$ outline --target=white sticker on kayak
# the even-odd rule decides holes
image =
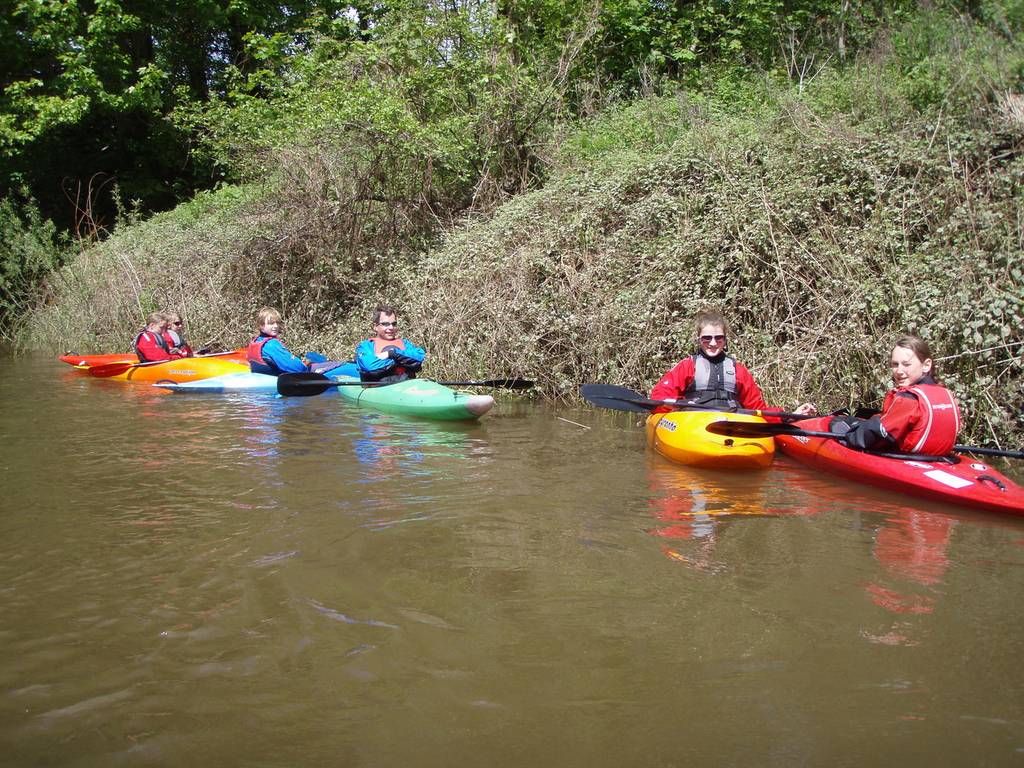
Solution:
[[[661,419],[658,423],[658,428],[664,429],[668,431],[674,432],[676,429],[676,424],[669,420],[665,419]]]
[[[929,464],[926,464],[914,461],[906,461],[907,466],[924,469],[930,469],[933,467]]]
[[[963,488],[972,485],[972,481],[958,477],[942,470],[933,470],[923,473],[928,477],[938,482],[955,489]]]

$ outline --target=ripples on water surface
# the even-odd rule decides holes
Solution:
[[[761,474],[722,474],[674,467],[646,450],[634,415],[584,409],[555,409],[507,397],[479,424],[447,426],[358,411],[335,396],[291,400],[237,396],[171,396],[144,386],[82,378],[47,358],[0,360],[0,472],[0,765],[502,766],[1024,764],[1024,674],[1020,660],[1024,587],[1024,524],[831,483],[783,460]]]

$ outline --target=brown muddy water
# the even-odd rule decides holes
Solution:
[[[359,411],[336,395],[302,398],[167,395],[148,386],[90,379],[45,356],[0,361],[0,766],[563,766],[1024,765],[1024,522],[911,500],[814,475],[782,457],[767,471],[743,474],[688,470],[652,454],[634,414],[548,406],[506,395],[481,423],[451,426]]]

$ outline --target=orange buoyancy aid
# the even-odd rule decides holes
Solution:
[[[374,351],[379,355],[383,353],[388,349],[393,347],[398,350],[402,350],[405,349],[404,339],[400,338],[396,338],[393,340],[380,339],[380,338],[375,337],[371,339],[374,344]]]
[[[385,350],[394,348],[400,351],[405,349],[405,343],[403,338],[396,337],[394,340],[388,340],[375,337],[371,340],[374,342],[374,350],[378,355],[383,353],[386,354]],[[414,375],[404,367],[397,363],[394,367],[388,370],[386,375],[389,377],[396,376],[407,376],[414,377]]]

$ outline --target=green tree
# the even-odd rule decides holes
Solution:
[[[167,3],[162,0],[15,0],[11,12],[0,19],[0,196],[26,184],[39,201],[42,211],[66,228],[80,227],[83,219],[101,225],[114,219],[113,181],[128,200],[137,200],[144,211],[165,209],[215,180],[212,168],[193,165],[188,152],[191,138],[165,119],[180,98],[203,101],[227,88],[227,73],[250,68],[248,42],[251,36],[283,37],[282,49],[302,49],[309,37],[311,24],[329,28],[342,18],[349,4],[328,0],[300,0],[278,3],[267,0],[199,0],[189,3]]]

